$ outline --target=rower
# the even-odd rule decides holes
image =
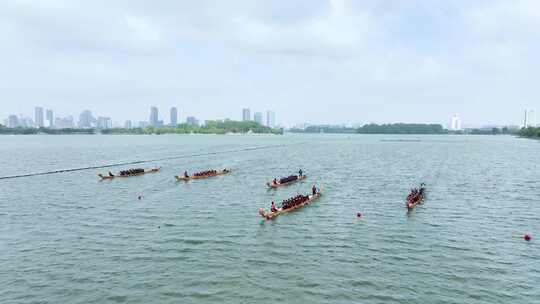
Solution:
[[[277,212],[278,210],[276,207],[275,203],[276,202],[272,201],[270,210],[272,211],[270,212]]]
[[[114,177],[114,173],[113,175],[111,171],[108,172],[110,177]]]
[[[315,185],[313,185],[312,188],[312,194],[315,195],[317,194],[317,189]]]
[[[187,172],[188,171],[184,171],[184,176],[185,178],[189,178],[189,176]]]
[[[299,173],[299,177],[302,177],[303,176],[303,172],[301,168],[298,173]]]
[[[273,183],[275,185],[277,185],[278,184],[277,179],[278,178],[274,178]]]

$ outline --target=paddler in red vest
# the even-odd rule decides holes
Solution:
[[[273,212],[277,212],[278,210],[276,207],[275,203],[276,202],[272,201],[270,211],[271,209],[272,214]]]

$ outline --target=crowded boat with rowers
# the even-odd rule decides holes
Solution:
[[[182,175],[178,175],[174,177],[179,181],[187,181],[197,179],[202,179],[210,177],[222,175],[227,174],[231,172],[231,170],[226,168],[219,170],[215,170],[213,169],[197,172],[192,175],[188,175],[187,169]]]
[[[311,194],[305,195],[298,195],[291,198],[285,200],[281,202],[281,206],[277,207],[274,201],[271,202],[270,210],[268,212],[261,208],[259,209],[259,213],[264,219],[269,220],[276,217],[280,215],[294,210],[309,204],[321,196],[322,193],[320,189],[313,185],[311,190]]]
[[[154,173],[160,171],[161,167],[157,167],[157,168],[146,169],[140,168],[136,168],[124,170],[119,171],[118,173],[114,174],[110,171],[106,174],[103,174],[99,173],[98,176],[102,179],[112,179],[116,177],[126,177],[137,176],[142,175],[148,173]]]
[[[286,177],[276,178],[269,182],[267,182],[267,186],[272,189],[274,189],[282,186],[289,185],[295,182],[305,179],[306,177],[303,173],[302,169],[298,170],[298,175],[291,175]]]
[[[419,188],[413,188],[410,193],[407,197],[406,201],[406,207],[410,210],[411,210],[417,205],[423,202],[423,201],[425,197],[425,185],[426,184],[422,183]]]

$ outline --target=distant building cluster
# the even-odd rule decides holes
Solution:
[[[64,122],[69,121],[69,117],[65,118],[58,118],[54,119],[53,112],[52,110],[48,109],[45,112],[43,107],[35,107],[34,112],[34,119],[25,116],[21,114],[19,115],[11,115],[4,121],[4,125],[11,128],[24,127],[28,128],[33,127],[47,127],[51,128],[58,124],[62,125]],[[73,119],[71,116],[71,122]]]
[[[180,123],[179,116],[179,111],[177,107],[171,107],[169,113],[169,119],[168,124],[165,124],[163,119],[160,119],[159,110],[156,106],[151,106],[148,121],[133,122],[132,120],[126,120],[123,125],[113,123],[112,117],[96,116],[89,110],[84,110],[79,114],[77,122],[72,115],[61,117],[55,117],[51,109],[45,109],[39,106],[34,108],[34,115],[33,119],[22,115],[11,115],[2,123],[9,128],[15,128],[19,127],[28,128],[55,128],[59,129],[72,128],[89,129],[93,128],[100,129],[109,129],[115,127],[122,127],[128,129],[139,127],[140,128],[153,127],[158,128],[166,126],[175,127]],[[257,123],[271,127],[275,127],[275,113],[272,111],[267,111],[265,119],[262,112],[255,112],[252,120],[250,109],[243,109],[242,115],[243,121],[256,121]],[[185,121],[186,125],[199,126],[201,123],[199,119],[193,116],[187,116]]]
[[[262,125],[273,128],[276,126],[275,119],[275,112],[268,110],[266,113],[266,120],[264,120],[263,113],[261,112],[255,112],[253,116],[253,120],[251,117],[251,112],[249,108],[245,108],[243,109],[242,110],[242,121],[254,121]]]

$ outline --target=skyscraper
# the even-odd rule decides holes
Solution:
[[[172,107],[170,111],[170,125],[174,127],[176,127],[178,123],[178,111],[176,107]]]
[[[242,120],[245,121],[250,121],[251,119],[250,109],[248,108],[244,108],[242,111]]]
[[[263,123],[263,114],[260,112],[255,112],[254,115],[254,121],[262,125]]]
[[[267,112],[266,123],[267,126],[273,128],[275,127],[275,113],[272,111],[268,110]]]
[[[525,113],[524,122],[524,126],[525,128],[530,127],[536,127],[536,118],[534,110],[527,110],[526,108]]]
[[[451,129],[453,131],[460,131],[461,129],[461,121],[460,117],[456,114],[452,117],[451,122],[450,130]]]
[[[93,116],[91,111],[87,110],[85,110],[80,114],[78,124],[79,129],[80,128],[91,128],[96,121],[96,120]]]
[[[54,120],[53,111],[51,109],[47,109],[46,112],[46,118],[48,121],[48,127],[51,128],[54,126]]]
[[[131,129],[132,127],[132,121],[130,120],[126,120],[124,124],[124,128],[127,129]]]
[[[157,127],[158,125],[158,109],[152,105],[149,120],[149,122],[150,126]]]
[[[44,115],[43,108],[41,107],[35,107],[35,123],[37,127],[44,127]]]

